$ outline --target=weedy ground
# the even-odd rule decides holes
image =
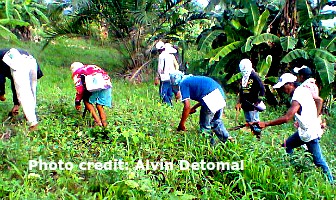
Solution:
[[[336,199],[335,187],[330,185],[321,171],[313,165],[311,156],[301,148],[297,149],[292,160],[286,156],[285,151],[279,144],[295,131],[292,123],[264,129],[260,142],[248,131],[244,129],[230,132],[236,141],[223,144],[219,142],[214,147],[210,146],[208,138],[198,132],[198,111],[188,119],[186,132],[177,132],[176,130],[182,111],[182,103],[175,103],[172,108],[161,104],[158,95],[158,88],[151,82],[133,85],[113,75],[121,68],[122,56],[112,48],[104,48],[78,41],[64,41],[48,46],[42,53],[38,50],[42,47],[35,44],[2,44],[6,47],[17,45],[33,53],[40,62],[44,75],[38,82],[38,103],[39,131],[28,133],[22,110],[14,121],[8,120],[0,125],[0,133],[3,137],[0,141],[0,198],[7,199],[212,199]],[[113,80],[113,109],[106,108],[109,124],[106,129],[92,127],[92,118],[88,115],[82,119],[82,113],[75,110],[74,105],[75,92],[69,68],[73,61],[97,64],[108,70]],[[179,159],[191,162],[199,162],[203,160],[210,162],[229,162],[244,161],[244,171],[194,170],[140,170],[136,171],[131,167],[127,170],[80,170],[78,164],[82,162],[105,162],[119,158],[131,165],[135,164],[139,159],[153,161],[167,161],[177,163]],[[328,128],[321,140],[321,146],[325,157],[334,174],[336,173],[335,109],[328,118]],[[50,170],[28,169],[28,160],[40,160],[48,162],[61,160],[74,163],[74,170]],[[223,119],[227,129],[245,121],[241,112],[236,123],[234,106],[236,97],[228,93],[227,106]],[[8,112],[12,106],[9,82],[7,82],[7,101],[0,103],[0,119],[6,120]],[[264,120],[273,119],[281,115],[287,110],[283,107],[270,107],[260,116]]]

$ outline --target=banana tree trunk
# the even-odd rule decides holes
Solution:
[[[297,13],[296,0],[286,0],[286,1],[283,12],[282,11],[281,21],[280,32],[282,36],[291,36],[295,37],[297,35],[299,24],[298,25]]]

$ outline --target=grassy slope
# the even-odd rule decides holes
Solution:
[[[43,52],[39,52],[39,46],[28,44],[21,44],[22,48],[29,49],[40,61],[45,76],[38,83],[38,115],[40,119],[39,131],[28,134],[24,119],[1,126],[0,133],[12,132],[11,140],[0,140],[0,198],[29,199],[70,199],[75,198],[84,199],[103,198],[112,199],[129,198],[174,199],[178,197],[185,199],[199,198],[206,199],[315,199],[335,199],[335,189],[326,183],[325,177],[313,165],[309,156],[303,154],[303,150],[297,149],[295,164],[290,165],[284,151],[279,144],[294,131],[292,124],[267,128],[261,141],[257,141],[252,135],[243,130],[230,132],[237,140],[233,143],[219,144],[213,148],[209,146],[207,139],[197,133],[198,125],[198,114],[192,115],[187,124],[188,131],[184,133],[176,132],[175,129],[179,121],[182,105],[177,103],[173,108],[168,108],[158,103],[158,88],[149,83],[134,86],[119,79],[113,79],[113,109],[106,109],[108,115],[109,126],[107,130],[88,128],[92,121],[88,115],[84,120],[74,108],[73,101],[75,92],[68,68],[71,62],[78,60],[87,63],[95,63],[109,69],[120,68],[120,57],[111,49],[104,49],[96,47],[84,48],[85,44],[77,41],[75,46],[54,45],[50,46]],[[222,161],[227,162],[244,160],[245,171],[190,171],[173,170],[169,171],[159,170],[136,171],[132,170],[118,171],[111,170],[99,171],[92,170],[88,171],[79,170],[77,165],[72,171],[60,170],[41,171],[36,169],[28,171],[28,159],[38,160],[39,158],[45,161],[60,161],[78,163],[85,161],[104,162],[115,159],[122,159],[132,165],[139,159],[154,161],[170,161],[185,160],[198,162],[202,159],[209,161]],[[336,174],[335,154],[336,150],[335,127],[333,118],[328,122],[331,126],[321,141],[323,151],[331,169]],[[224,118],[226,127],[235,126],[234,96],[228,95],[228,104]],[[272,119],[284,112],[284,108],[270,108],[262,115],[262,119]],[[12,107],[11,101],[1,102],[0,119],[5,119],[6,112]],[[7,84],[8,98],[12,97]],[[108,134],[109,140],[104,139],[103,134]],[[38,174],[39,178],[33,177],[32,173]],[[238,121],[243,121],[242,113]],[[19,118],[23,118],[22,111]]]

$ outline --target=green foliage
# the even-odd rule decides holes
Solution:
[[[219,36],[219,35],[224,33],[224,31],[222,30],[217,30],[213,31],[205,37],[201,39],[201,40],[198,46],[198,50],[203,51],[208,51],[206,50],[211,49],[211,47],[213,40]]]
[[[264,81],[266,79],[266,75],[267,75],[272,63],[272,56],[270,55],[269,54],[263,62],[262,60],[262,63],[258,66],[256,68],[259,74],[260,78]]]
[[[255,36],[259,36],[263,31],[264,30],[266,25],[267,25],[267,20],[270,15],[269,11],[267,10],[265,10],[258,19],[258,23],[255,25],[254,26],[254,34]]]
[[[259,35],[254,37],[252,41],[252,44],[255,45],[259,45],[263,43],[267,43],[265,44],[272,43],[277,43],[279,42],[279,38],[275,35],[268,33],[262,33],[264,34],[259,34]]]
[[[299,40],[291,36],[284,36],[286,37],[281,37],[280,39],[280,43],[283,50],[283,51],[288,52],[289,50],[293,50],[295,47],[298,41]]]
[[[33,28],[40,28],[44,23],[48,23],[49,19],[46,14],[46,8],[43,4],[38,2],[34,0],[30,1],[18,1],[6,0],[0,8],[0,12],[2,12],[5,14],[0,14],[0,37],[12,40],[18,38],[13,33],[19,34],[22,29],[31,34],[28,26],[31,26]],[[7,31],[11,29],[12,34]],[[21,35],[21,37],[27,37],[25,36]],[[22,38],[27,39],[29,38]]]
[[[316,67],[319,74],[323,83],[323,85],[327,85],[333,83],[335,78],[335,70],[333,64],[322,58],[316,57],[315,58],[314,62],[316,63]]]
[[[288,63],[293,61],[293,60],[301,58],[308,59],[308,57],[309,57],[307,52],[301,49],[296,49],[292,51],[291,51],[285,56],[282,58],[281,62]]]
[[[230,44],[223,47],[219,49],[217,54],[210,59],[209,63],[213,63],[215,61],[219,61],[220,56],[221,57],[223,58],[233,51],[239,49],[240,49],[243,44],[243,42],[239,41],[231,43]]]

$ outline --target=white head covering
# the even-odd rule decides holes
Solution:
[[[165,50],[166,52],[171,54],[176,53],[177,53],[177,50],[171,45],[173,44],[167,43],[166,42],[164,49],[165,47]]]
[[[252,64],[250,60],[248,59],[242,59],[240,62],[239,66],[240,70],[243,75],[242,82],[242,86],[245,87],[246,87],[248,82],[249,78],[250,75],[253,70]]]
[[[165,44],[161,41],[159,41],[156,45],[156,49],[160,50],[165,48]]]
[[[78,62],[74,62],[73,64],[72,62],[70,69],[72,72],[73,73],[80,68],[84,67],[84,65],[82,63]]]

